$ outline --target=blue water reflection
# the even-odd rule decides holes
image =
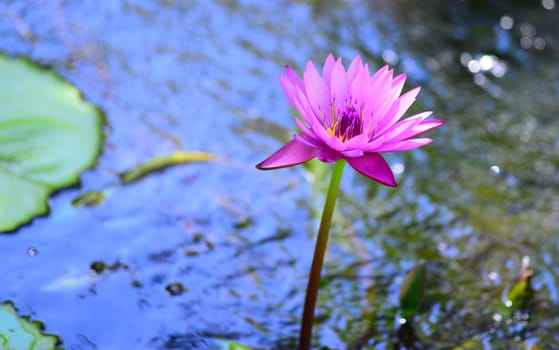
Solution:
[[[81,89],[86,97],[107,112],[105,150],[95,168],[83,174],[80,186],[60,192],[50,200],[51,213],[14,234],[1,236],[0,300],[12,300],[21,311],[45,322],[47,332],[60,335],[66,349],[174,349],[213,348],[212,338],[226,338],[262,348],[291,348],[296,336],[327,170],[320,165],[260,173],[253,166],[295,133],[291,110],[277,80],[287,63],[300,72],[309,58],[319,62],[331,51],[347,60],[359,52],[373,68],[389,63],[409,76],[407,87],[423,85],[417,110],[432,109],[448,126],[431,134],[437,141],[423,149],[387,157],[394,169],[402,165],[398,189],[381,188],[348,171],[344,176],[317,314],[317,343],[331,348],[372,349],[404,348],[411,338],[426,348],[447,348],[470,343],[479,348],[538,345],[543,348],[557,347],[559,319],[557,312],[559,196],[557,101],[559,97],[558,34],[554,1],[488,4],[478,1],[419,2],[307,1],[208,0],[72,1],[45,0],[0,2],[0,49],[12,55],[23,55],[51,67]],[[111,187],[106,200],[98,207],[74,208],[70,202],[82,193],[116,185],[117,173],[178,148],[208,151],[220,155],[218,162],[176,167],[133,184]],[[412,324],[399,324],[398,293],[407,272],[424,261],[429,275],[421,311]],[[535,307],[528,310],[529,322],[503,310],[503,297],[519,275],[522,257],[529,256],[534,270]],[[96,273],[90,268],[94,262],[121,266]],[[185,291],[171,296],[166,288],[179,282]]]

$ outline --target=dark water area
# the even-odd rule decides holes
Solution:
[[[21,312],[44,322],[47,333],[59,334],[66,349],[214,349],[216,337],[264,349],[292,349],[297,338],[308,272],[329,171],[326,165],[317,163],[271,172],[259,172],[253,167],[296,132],[292,112],[277,79],[287,63],[300,73],[309,58],[320,65],[330,51],[348,62],[358,53],[374,69],[386,64],[409,75],[405,90],[420,85],[423,89],[409,115],[427,109],[448,124],[428,134],[435,142],[418,150],[386,155],[400,182],[396,189],[382,187],[349,170],[344,174],[316,312],[315,345],[338,349],[559,349],[559,21],[559,5],[552,0],[512,1],[286,1],[232,0],[0,1],[0,50],[11,55],[25,56],[56,71],[79,88],[86,98],[104,110],[107,120],[104,147],[97,166],[81,175],[81,185],[59,192],[49,200],[51,212],[12,234],[0,235],[0,301],[11,299]],[[118,173],[179,148],[217,153],[219,161],[174,167],[127,186],[118,186]],[[402,319],[398,304],[399,290],[408,272],[424,263],[426,274],[422,305],[415,318]],[[529,287],[521,296],[521,308],[509,306],[510,287],[529,270],[533,271]],[[71,201],[80,195],[93,190],[106,190],[107,198],[96,207],[74,207]]]

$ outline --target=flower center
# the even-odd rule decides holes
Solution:
[[[361,114],[353,105],[345,105],[342,110],[338,112],[337,120],[335,124],[335,135],[343,141],[346,141],[362,133],[363,129]]]

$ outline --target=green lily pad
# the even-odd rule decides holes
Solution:
[[[21,317],[17,315],[17,311],[10,302],[5,302],[0,305],[0,345],[2,350],[55,350],[60,340],[57,336],[43,333],[43,323],[36,321],[32,321],[26,316]]]
[[[0,54],[0,232],[13,231],[36,216],[46,214],[48,210],[48,197],[55,191],[73,184],[79,180],[80,173],[93,165],[100,151],[102,135],[102,112],[82,99],[78,90],[59,76],[24,59],[10,58]]]

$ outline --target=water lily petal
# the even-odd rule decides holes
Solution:
[[[301,118],[309,125],[311,125],[316,122],[319,122],[320,125],[323,125],[323,120],[321,116],[316,114],[315,113],[310,104],[309,99],[303,90],[297,89],[294,98],[294,102],[295,102],[294,106],[300,114]]]
[[[397,96],[394,96],[392,92],[392,75],[393,71],[389,70],[386,65],[380,72],[384,74],[375,74],[364,88],[362,93],[364,102],[365,100],[364,108],[367,114],[373,116],[375,125],[378,125],[378,122],[385,119],[390,118],[387,114],[390,110],[397,99]],[[374,95],[374,99],[370,97]]]
[[[393,98],[396,99],[399,97],[402,91],[407,76],[404,72],[404,74],[401,74],[394,78],[392,82],[392,89],[391,93],[393,94]]]
[[[374,139],[371,141],[363,146],[363,151],[367,153],[372,153],[377,152],[376,149],[382,145],[382,140],[380,139]]]
[[[286,66],[285,71],[285,77],[294,85],[302,90],[304,89],[304,84],[303,82],[296,73],[290,66]]]
[[[280,76],[280,84],[286,96],[291,104],[299,113],[304,120],[308,123],[307,119],[310,118],[317,119],[309,103],[308,97],[305,95],[304,90],[297,86],[290,80],[283,76]]]
[[[282,147],[270,156],[260,163],[255,166],[261,170],[267,170],[287,167],[303,163],[315,157],[319,152],[319,150],[308,146],[294,139]]]
[[[364,155],[364,153],[362,149],[351,149],[353,150],[348,150],[340,152],[344,158],[351,158],[360,157]]]
[[[295,122],[302,132],[302,133],[298,135],[294,138],[303,138],[305,141],[299,140],[303,143],[315,148],[324,149],[328,149],[330,148],[327,144],[322,137],[318,136],[314,130],[322,130],[319,128],[307,128],[299,119],[295,118]]]
[[[359,71],[353,80],[349,88],[350,95],[353,100],[359,104],[364,104],[367,100],[366,96],[363,96],[363,91],[365,91],[370,80],[369,73],[367,64],[365,67]]]
[[[296,124],[302,132],[314,138],[316,135],[310,126],[305,120],[302,120],[297,117],[295,117],[294,120]]]
[[[419,93],[421,87],[417,87],[407,92],[403,95],[396,101],[399,103],[399,107],[396,113],[389,118],[385,118],[380,122],[379,127],[379,132],[383,131],[387,128],[391,126],[399,120],[412,104],[415,100],[416,97]]]
[[[294,135],[294,139],[312,148],[315,148],[321,150],[325,150],[330,148],[321,140],[307,134],[301,133],[303,134],[296,134]]]
[[[329,90],[321,76],[319,74],[314,65],[311,61],[308,61],[304,74],[305,93],[308,98],[311,107],[316,115],[326,115],[329,111],[330,101],[329,94]]]
[[[339,152],[328,150],[324,150],[319,153],[318,152],[317,158],[322,161],[325,162],[333,162],[343,158],[342,156]]]
[[[392,81],[393,71],[387,66],[385,66],[380,70],[371,78],[370,83],[371,84],[367,92],[368,97],[374,94],[384,94],[389,91],[392,86]]]
[[[297,88],[289,79],[284,76],[280,76],[280,85],[286,96],[291,104],[291,105],[295,107],[297,102],[295,99],[295,97],[297,93]]]
[[[376,82],[377,80],[381,80],[381,78],[389,71],[389,67],[390,66],[386,65],[384,66],[376,72],[375,73],[371,78],[371,82]]]
[[[331,149],[335,151],[343,151],[347,150],[347,146],[346,143],[335,136],[328,135],[327,137],[322,138],[329,147]]]
[[[346,158],[347,162],[357,171],[363,175],[372,179],[382,184],[393,187],[397,186],[394,176],[390,167],[379,153],[367,153],[361,157],[353,158]]]
[[[323,79],[328,88],[329,86],[330,88],[332,70],[336,62],[332,54],[330,53],[327,58],[324,64],[323,69]]]
[[[366,133],[358,135],[357,135],[344,143],[345,147],[345,149],[349,150],[352,149],[363,149],[363,147],[367,145],[369,141],[369,139]]]
[[[445,124],[445,121],[441,120],[432,119],[430,120],[426,120],[421,122],[421,123],[414,127],[414,132],[416,132],[415,136],[426,132],[433,129],[441,126]]]
[[[417,148],[423,146],[432,142],[432,139],[428,138],[419,138],[415,139],[411,139],[398,142],[394,143],[385,144],[375,149],[376,152],[396,152],[409,150]]]
[[[336,110],[340,110],[345,104],[348,91],[348,83],[345,70],[340,60],[335,65],[332,72],[332,76],[330,86],[331,101],[335,102]]]
[[[391,126],[376,134],[375,137],[385,139],[392,142],[407,139],[417,135],[417,133],[414,134],[414,128],[422,122],[433,113],[431,111],[427,111],[413,116],[406,119],[402,120]]]
[[[394,101],[389,104],[390,108],[386,112],[382,113],[375,111],[371,112],[372,114],[372,120],[371,124],[372,128],[368,130],[370,138],[371,136],[372,138],[374,133],[375,137],[382,132],[381,125],[385,119],[392,119],[396,114],[400,108],[400,104],[398,100]]]
[[[396,137],[392,138],[392,142],[399,141],[407,140],[424,133],[430,130],[444,125],[444,121],[438,120],[426,120],[421,122],[416,125],[411,129],[407,130]]]
[[[363,68],[362,60],[361,59],[360,55],[357,55],[353,60],[350,65],[347,71],[347,79],[350,83],[352,81]]]

